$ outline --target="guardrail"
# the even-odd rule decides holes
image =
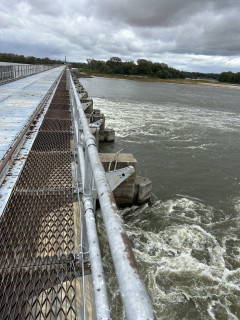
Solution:
[[[35,74],[57,67],[59,65],[0,65],[0,85],[12,81],[29,76]]]
[[[92,271],[97,319],[110,319],[110,313],[108,303],[107,293],[103,271],[97,234],[94,213],[94,202],[96,198],[95,191],[97,192],[112,257],[119,285],[124,308],[128,320],[139,320],[156,319],[152,307],[148,294],[140,276],[135,258],[127,235],[125,231],[113,196],[103,167],[100,159],[95,138],[92,134],[90,128],[72,78],[69,70],[67,70],[67,89],[69,90],[71,106],[73,111],[75,132],[77,144],[75,144],[80,179],[79,184],[81,187],[80,197],[84,208],[84,216],[87,228],[87,234]]]

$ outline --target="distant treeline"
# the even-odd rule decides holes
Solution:
[[[143,59],[138,59],[137,64],[133,61],[129,61],[123,62],[119,57],[113,57],[106,61],[91,59],[87,59],[87,63],[78,63],[80,64],[73,63],[74,66],[82,68],[86,70],[90,70],[92,72],[106,74],[134,75],[143,76],[147,76],[151,77],[167,79],[178,78],[185,78],[185,74],[183,72],[171,67],[164,63],[154,63],[150,61]]]
[[[51,64],[62,64],[63,62],[59,60],[53,60],[46,57],[47,58],[37,58],[33,56],[29,56],[25,57],[24,55],[19,55],[11,53],[0,53],[0,61],[5,62],[19,63],[28,64],[42,64],[46,65]]]
[[[185,74],[186,78],[197,79],[211,79],[218,80],[219,74],[213,73],[208,73],[192,72],[185,72]]]
[[[113,74],[146,76],[151,77],[165,79],[188,78],[195,79],[199,78],[212,79],[218,79],[219,74],[212,73],[204,74],[206,73],[180,71],[172,67],[169,67],[166,63],[158,62],[153,62],[148,60],[142,59],[138,59],[136,63],[132,61],[123,62],[119,57],[113,57],[106,61],[91,59],[87,59],[87,63],[73,63],[73,65],[86,71],[88,70],[92,72],[103,74]]]
[[[159,62],[153,62],[148,60],[142,59],[138,59],[136,64],[134,61],[128,61],[124,62],[118,57],[113,57],[106,61],[91,59],[87,59],[87,63],[77,63],[73,62],[72,64],[76,67],[88,72],[104,74],[115,74],[126,75],[145,76],[164,79],[184,78],[199,79],[212,79],[217,80],[223,82],[240,83],[240,73],[224,72],[220,74],[214,73],[208,73],[192,72],[180,71],[172,67],[169,67],[167,64]]]
[[[224,72],[220,74],[218,80],[222,82],[236,83],[240,83],[240,72],[236,73],[230,72],[231,71],[227,72]]]

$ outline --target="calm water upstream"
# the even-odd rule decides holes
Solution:
[[[213,319],[240,319],[240,142],[240,90],[161,83],[149,83],[98,78],[80,80],[94,101],[94,108],[98,108],[105,114],[107,126],[116,129],[116,142],[103,147],[105,151],[116,152],[122,148],[127,153],[133,153],[138,162],[138,174],[150,178],[153,183],[153,195],[151,204],[123,209],[122,216],[129,236],[133,243],[134,251],[158,317],[162,319],[208,320]],[[111,296],[111,301],[115,306],[113,312],[113,319],[124,319],[118,304],[119,294],[114,277],[110,276],[112,272],[107,245],[104,245],[104,260]],[[98,225],[102,243],[106,243],[102,221]]]

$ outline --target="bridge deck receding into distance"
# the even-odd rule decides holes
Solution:
[[[0,124],[1,122],[0,131],[0,162],[21,132],[41,101],[63,70],[64,66],[60,67],[56,68],[28,77],[0,86]]]

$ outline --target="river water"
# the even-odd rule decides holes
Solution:
[[[150,178],[153,183],[152,203],[122,210],[122,215],[126,230],[133,244],[134,252],[157,315],[161,319],[207,320],[212,319],[226,320],[231,319],[240,319],[240,169],[239,161],[240,153],[240,91],[232,89],[174,84],[138,82],[134,81],[109,79],[95,77],[91,79],[79,79],[94,101],[94,108],[100,109],[105,114],[107,127],[116,129],[116,141],[101,148],[106,152],[116,152],[122,148],[127,153],[132,153],[138,161],[138,174]],[[98,227],[104,250],[103,255],[110,293],[110,299],[113,306],[113,319],[125,319],[119,304],[119,293],[112,270],[100,213]]]

